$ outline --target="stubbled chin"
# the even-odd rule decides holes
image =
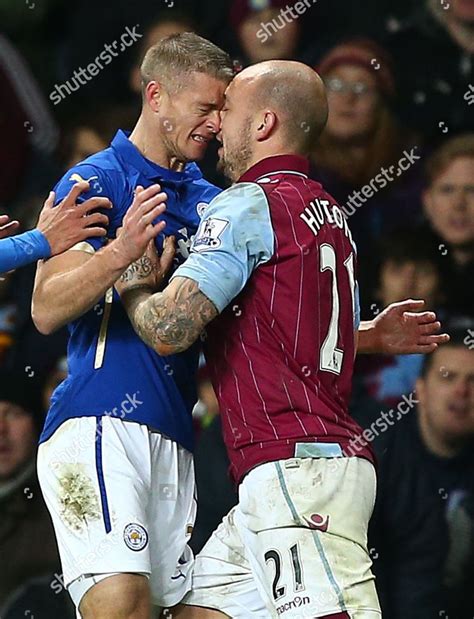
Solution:
[[[198,159],[202,158],[205,154],[206,153],[208,144],[206,143],[199,143],[192,140],[191,141],[193,154],[194,152],[195,154],[193,158]]]

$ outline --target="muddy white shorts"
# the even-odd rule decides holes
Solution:
[[[52,517],[61,558],[64,583],[77,607],[86,591],[105,576],[121,573],[138,573],[146,575],[149,579],[153,604],[159,607],[171,606],[179,602],[189,589],[194,558],[187,544],[192,532],[196,509],[194,471],[192,454],[173,441],[137,423],[104,416],[75,418],[64,422],[48,440],[38,447],[38,475],[44,498]]]
[[[376,479],[373,465],[363,458],[296,458],[263,464],[252,470],[244,479],[239,488],[239,502],[225,518],[196,558],[192,591],[183,599],[185,604],[217,609],[236,619],[281,617],[287,619],[323,617],[338,613],[352,619],[377,619],[381,617],[367,545],[367,530],[375,499]]]

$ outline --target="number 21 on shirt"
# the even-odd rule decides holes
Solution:
[[[325,243],[320,246],[320,271],[323,272],[329,270],[332,276],[332,309],[330,322],[328,331],[320,351],[320,370],[331,372],[335,374],[340,374],[342,367],[344,352],[337,347],[339,328],[340,305],[338,285],[338,274],[337,269],[336,254],[333,246],[329,244]],[[355,308],[355,287],[354,264],[354,254],[351,252],[348,258],[344,261],[344,265],[348,273],[351,291],[353,316]]]

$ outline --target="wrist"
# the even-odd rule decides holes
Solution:
[[[381,348],[381,338],[377,324],[376,319],[361,322],[358,330],[359,336],[359,340],[357,353],[368,354],[380,352]]]
[[[121,275],[126,270],[133,260],[129,258],[119,239],[115,239],[102,249],[102,253],[107,256],[107,261],[114,271],[119,271]]]
[[[36,238],[41,245],[42,246],[42,250],[44,254],[44,258],[49,258],[53,253],[53,248],[49,239],[46,233],[42,231],[39,227],[37,227],[31,231],[34,238]]]

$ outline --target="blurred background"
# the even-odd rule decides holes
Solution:
[[[370,435],[379,460],[378,495],[368,541],[385,619],[472,619],[474,612],[474,107],[474,0],[316,0],[133,0],[81,0],[0,0],[0,211],[20,220],[24,230],[34,227],[45,197],[65,171],[77,162],[107,146],[118,128],[132,129],[141,107],[139,66],[147,48],[169,34],[193,30],[229,51],[237,69],[270,58],[301,59],[322,75],[328,91],[329,121],[311,156],[312,177],[320,181],[342,206],[358,247],[362,319],[374,319],[387,304],[409,298],[421,298],[437,312],[452,343],[430,356],[367,356],[357,359],[351,412]],[[52,527],[35,476],[36,440],[52,391],[67,374],[65,330],[48,337],[38,334],[31,320],[30,307],[35,266],[0,276],[0,617],[75,618],[64,588]],[[199,402],[195,409],[199,511],[192,543],[197,552],[237,498],[228,476],[217,403],[204,364],[200,371]],[[208,179],[224,188],[227,182],[215,171],[216,149],[212,146],[201,166]],[[88,65],[100,66],[95,75]],[[120,44],[125,32],[128,45]]]

